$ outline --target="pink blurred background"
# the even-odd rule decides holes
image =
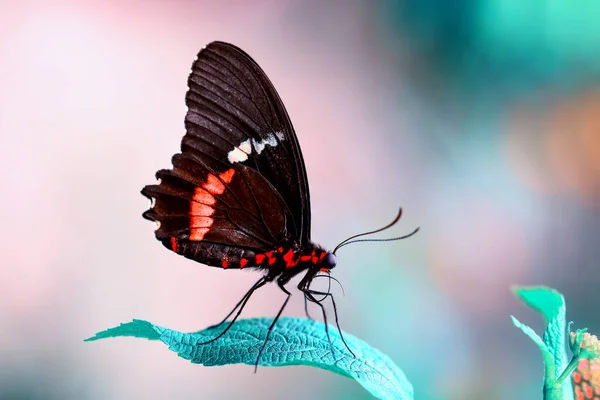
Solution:
[[[599,59],[592,50],[600,44],[600,31],[579,29],[600,17],[600,8],[587,1],[587,11],[567,13],[569,2],[506,9],[499,0],[486,3],[461,0],[454,8],[442,2],[288,1],[1,2],[0,8],[0,161],[2,169],[0,215],[4,223],[0,289],[0,399],[366,399],[370,396],[353,381],[321,370],[302,367],[260,368],[256,376],[248,365],[206,368],[183,361],[159,344],[130,338],[83,343],[93,333],[139,317],[181,331],[197,330],[220,320],[257,278],[256,273],[224,271],[199,265],[167,251],[153,238],[154,225],[140,217],[149,204],[138,192],[154,180],[155,170],[168,167],[184,132],[186,78],[198,50],[213,40],[229,41],[247,51],[268,74],[285,103],[302,146],[311,186],[314,241],[332,248],[346,236],[385,225],[402,205],[405,215],[392,234],[404,235],[420,225],[420,233],[403,242],[349,246],[340,251],[335,276],[345,285],[346,297],[337,292],[342,327],[390,355],[413,383],[417,399],[527,399],[539,396],[543,363],[534,344],[510,324],[510,313],[541,331],[542,321],[513,298],[509,289],[512,284],[546,284],[566,294],[570,320],[600,332],[597,308],[599,276],[600,120]],[[283,298],[276,286],[257,292],[243,314],[247,317],[275,315]],[[297,294],[285,314],[303,316],[303,301]]]

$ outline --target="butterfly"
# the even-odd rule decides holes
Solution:
[[[224,323],[235,313],[234,317],[220,334],[206,343],[217,340],[231,327],[254,292],[270,282],[275,282],[287,296],[276,317],[269,328],[263,347],[259,351],[258,361],[273,327],[289,301],[291,293],[285,286],[298,274],[305,273],[297,287],[304,295],[307,316],[309,301],[321,307],[329,342],[331,346],[323,301],[328,297],[333,304],[337,326],[337,312],[332,293],[310,289],[312,280],[319,275],[328,276],[337,263],[336,250],[359,236],[379,232],[397,223],[402,210],[392,223],[381,229],[350,237],[330,252],[311,241],[311,214],[309,188],[303,156],[292,124],[280,97],[268,77],[252,58],[236,46],[221,42],[212,42],[200,51],[189,74],[186,101],[188,109],[185,119],[186,132],[181,143],[181,152],[172,157],[172,169],[162,169],[155,174],[159,184],[145,186],[141,193],[151,200],[151,208],[143,213],[143,217],[157,223],[156,238],[175,253],[209,266],[227,269],[255,269],[265,272],[217,327]]]

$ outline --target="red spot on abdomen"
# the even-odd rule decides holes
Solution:
[[[273,255],[273,251],[268,251],[270,252],[266,252],[265,254],[268,260],[268,264],[271,265],[272,265],[276,262],[276,258]]]
[[[229,265],[228,262],[229,261],[225,258],[223,259],[222,260],[222,268],[227,269]]]
[[[175,237],[171,237],[171,245],[172,251],[177,252],[178,246],[177,242]]]
[[[265,258],[265,255],[263,254],[257,254],[255,257],[255,261],[257,265],[261,265]]]
[[[247,259],[243,258],[240,261],[240,269],[245,267],[247,265],[248,261]]]
[[[294,254],[294,252],[290,249],[283,257],[284,261],[286,265],[286,268],[291,268],[297,265],[299,261],[300,260],[293,260]]]

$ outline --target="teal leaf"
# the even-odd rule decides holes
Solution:
[[[564,298],[560,293],[553,289],[541,286],[534,287],[517,287],[513,289],[516,295],[530,307],[542,314],[547,324],[543,337],[543,342],[545,345],[548,353],[543,351],[545,366],[546,366],[544,387],[546,399],[554,398],[567,399],[572,398],[573,394],[572,383],[568,380],[564,381],[558,388],[556,384],[558,379],[569,363],[566,351],[567,338],[566,315],[566,308]]]
[[[546,344],[542,339],[533,329],[517,320],[515,317],[511,316],[514,325],[520,329],[536,343],[542,352],[543,357],[546,364],[553,362],[552,358],[552,354],[548,348]]]
[[[259,360],[258,366],[278,367],[292,365],[306,365],[324,369],[354,379],[374,396],[381,399],[413,399],[413,388],[403,373],[390,358],[359,339],[344,332],[344,337],[357,358],[353,358],[342,342],[337,329],[330,327],[330,334],[335,354],[335,361],[332,355],[325,331],[325,327],[322,323],[298,318],[281,317],[272,331],[268,342]],[[136,320],[98,333],[85,341],[92,341],[111,337],[130,336],[152,340],[160,340],[181,357],[195,363],[207,366],[217,366],[242,363],[250,365],[254,365],[272,319],[268,318],[238,320],[220,339],[205,345],[200,344],[216,336],[223,330],[224,326],[192,333],[184,333],[161,327],[142,320]]]

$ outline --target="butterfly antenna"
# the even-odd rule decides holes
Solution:
[[[349,244],[363,242],[386,242],[391,241],[402,240],[410,237],[417,233],[420,229],[421,228],[416,228],[414,231],[409,234],[400,237],[384,239],[366,239],[354,240],[347,242],[342,245],[341,244],[338,248]]]
[[[398,213],[392,222],[385,226],[379,229],[363,233],[358,234],[350,237],[346,239],[337,245],[332,253],[335,255],[336,251],[347,244],[358,242],[352,240],[360,237],[377,233],[381,232],[390,228],[398,222],[402,215],[402,208],[400,208]],[[418,228],[417,230],[409,235],[397,238],[386,239],[364,240],[359,241],[390,241],[403,239],[417,232]]]

